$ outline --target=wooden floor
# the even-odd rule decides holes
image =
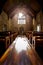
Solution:
[[[2,58],[0,58],[0,65],[20,65],[20,64],[14,64],[15,61],[14,59],[14,53],[13,52],[14,51],[14,44],[12,43],[11,46],[8,48],[8,50],[5,52],[5,54],[2,56]],[[27,54],[30,56],[28,58],[30,59],[31,62],[30,62],[30,65],[43,65],[43,63],[42,62],[35,50],[31,45],[29,50],[29,49]],[[26,65],[29,65],[29,64],[26,64]],[[18,60],[19,58],[17,58]],[[31,63],[33,63],[31,64]],[[29,63],[29,62],[28,63]],[[22,65],[22,64],[21,65]]]

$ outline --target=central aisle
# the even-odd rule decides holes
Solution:
[[[10,51],[9,52],[7,56],[7,57],[2,64],[3,65],[43,65],[41,62],[40,58],[39,57],[35,51],[32,47],[28,39],[26,38],[28,37],[22,36],[18,36],[13,42],[9,48]]]

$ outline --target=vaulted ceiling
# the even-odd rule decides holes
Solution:
[[[12,12],[13,12],[18,5],[20,5],[22,7],[23,6],[27,8],[29,12],[28,14],[30,14],[32,16],[36,16],[36,15],[41,9],[43,12],[43,0],[0,0],[0,15],[3,9],[9,16]],[[12,16],[13,18],[13,15]]]

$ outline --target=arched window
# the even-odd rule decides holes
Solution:
[[[39,25],[41,24],[37,25],[37,31],[40,32],[41,30],[41,25]]]
[[[19,13],[18,16],[18,24],[26,24],[26,18],[24,14],[23,13]]]

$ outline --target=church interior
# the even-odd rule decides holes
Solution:
[[[0,0],[0,65],[43,65],[43,0]]]

